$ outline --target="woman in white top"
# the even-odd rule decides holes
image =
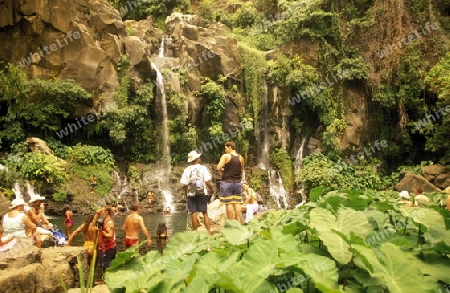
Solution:
[[[41,243],[39,239],[38,234],[35,232],[37,227],[23,212],[24,207],[25,203],[22,199],[14,199],[12,202],[8,212],[4,215],[2,224],[4,229],[5,234],[9,234],[18,237],[27,237],[26,230],[27,227],[33,231],[33,237],[36,242],[36,246],[40,247]]]
[[[256,193],[253,189],[249,187],[247,183],[243,183],[242,186],[244,192],[247,196],[244,207],[246,214],[245,218],[245,222],[246,224],[252,219],[253,219],[254,214],[257,213],[259,206],[257,202],[257,198]]]

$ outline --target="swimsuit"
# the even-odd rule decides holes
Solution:
[[[94,248],[94,241],[85,241],[84,243],[84,247],[87,249],[89,254],[93,254]]]
[[[132,246],[138,245],[139,243],[139,239],[137,239],[125,238],[125,244],[126,248],[128,248]]]
[[[74,222],[73,218],[69,218],[65,220],[64,223],[71,225],[75,224],[74,223]]]

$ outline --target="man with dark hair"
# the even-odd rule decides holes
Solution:
[[[144,223],[142,216],[139,215],[140,209],[139,203],[136,202],[131,205],[131,214],[127,216],[122,228],[125,233],[125,245],[127,249],[133,246],[139,246],[139,234],[140,228],[145,236],[146,236],[147,242],[146,244],[149,248],[152,244],[151,237]]]
[[[241,207],[242,201],[242,187],[241,183],[242,179],[242,174],[244,170],[244,158],[236,152],[236,147],[235,143],[230,141],[225,143],[225,154],[222,155],[217,166],[217,171],[222,174],[222,180],[220,183],[220,201],[226,205],[227,219],[234,219],[241,223],[242,223],[241,215],[242,215]]]
[[[103,271],[104,270],[109,267],[111,261],[115,258],[117,250],[116,248],[115,233],[115,228],[113,218],[113,207],[101,207],[96,213],[94,217],[94,222],[97,223],[97,230],[99,231],[98,248],[100,254],[100,258]]]
[[[211,175],[206,166],[200,165],[200,158],[201,154],[194,150],[188,154],[188,162],[192,164],[185,169],[179,183],[184,184],[184,189],[187,200],[187,209],[191,214],[193,230],[197,230],[199,225],[198,216],[198,212],[202,212],[204,219],[204,223],[209,235],[211,235],[210,226],[210,220],[208,216],[207,209],[208,200],[207,197],[208,194],[213,194],[213,187],[211,183]]]

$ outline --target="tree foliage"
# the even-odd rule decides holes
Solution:
[[[5,114],[0,117],[0,145],[7,146],[17,142],[23,141],[26,135],[31,132],[37,132],[43,136],[49,136],[56,130],[60,129],[63,121],[71,115],[73,115],[81,108],[88,108],[92,102],[91,95],[73,80],[68,79],[64,80],[57,79],[51,80],[46,80],[36,79],[28,80],[18,67],[11,64],[0,63],[0,108]]]

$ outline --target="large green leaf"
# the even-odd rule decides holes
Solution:
[[[164,250],[164,255],[168,256],[173,259],[174,258],[181,258],[188,254],[208,250],[206,249],[218,241],[208,236],[204,233],[197,231],[184,231],[186,232],[175,233],[168,243]]]
[[[363,212],[356,211],[345,208],[340,208],[338,212],[337,217],[331,214],[331,212],[322,208],[316,208],[310,212],[310,225],[315,228],[320,238],[323,242],[332,256],[341,264],[346,264],[352,259],[352,252],[349,251],[350,246],[345,240],[333,231],[334,230],[339,232],[348,237],[350,237],[350,233],[353,232],[358,236],[364,238],[372,230],[368,221]]]
[[[352,249],[358,255],[358,259],[355,259],[355,264],[360,267],[365,267],[373,278],[372,285],[385,287],[392,293],[415,292],[435,292],[436,284],[425,277],[421,271],[416,266],[411,265],[415,260],[414,256],[401,250],[399,247],[389,243],[384,243],[380,245],[380,250],[376,249],[372,249],[359,245],[354,245]]]
[[[223,272],[218,272],[219,278],[216,283],[222,288],[230,289],[233,292],[268,292],[275,287],[265,279],[270,275],[276,273],[276,268],[275,267],[279,259],[278,254],[278,246],[274,240],[267,240],[265,241],[260,241],[251,245],[247,252],[243,256],[241,261],[229,267]]]
[[[196,254],[192,254],[184,260],[174,259],[167,259],[166,268],[165,266],[164,272],[167,276],[164,282],[168,283],[172,287],[178,284],[186,278],[189,274],[194,264],[199,256]]]
[[[188,285],[187,292],[191,292],[195,293],[200,292],[207,292],[214,287],[214,285],[218,279],[218,272],[223,272],[229,268],[233,264],[238,262],[239,255],[241,254],[237,252],[233,252],[228,255],[220,256],[214,251],[213,251],[200,258],[198,262],[194,265],[193,272],[194,275]]]
[[[268,240],[264,241],[261,241],[251,245],[247,253],[245,253],[242,259],[242,263],[245,268],[250,272],[257,275],[261,276],[262,278],[266,278],[275,271],[275,267],[279,259],[278,252],[279,247],[277,243],[273,240]]]
[[[143,257],[136,257],[125,263],[111,272],[106,272],[105,277],[105,281],[109,289],[118,288],[126,288],[128,292],[139,292],[141,288],[148,289],[155,288],[160,282],[164,280],[164,276],[161,275],[161,269],[164,264],[164,262],[159,252],[151,251]]]
[[[446,245],[450,245],[450,231],[447,231],[443,216],[438,212],[434,210],[424,207],[420,208],[408,207],[403,207],[399,210],[403,213],[402,214],[413,219],[414,222],[419,223],[425,226],[427,230],[424,235],[427,241],[433,244],[443,241]]]
[[[314,254],[297,254],[287,253],[278,261],[277,268],[286,268],[294,266],[302,270],[306,274],[304,279],[313,278],[316,288],[324,292],[339,292],[336,285],[338,280],[338,271],[334,261],[328,257]]]
[[[277,244],[281,250],[286,251],[299,252],[300,250],[299,243],[292,234],[284,234],[283,231],[284,231],[283,227],[277,226],[270,228],[270,239],[274,240]]]
[[[234,245],[238,245],[247,243],[248,240],[253,237],[253,231],[245,226],[244,226],[240,224],[236,221],[226,221],[226,224],[222,231],[222,233],[227,241],[232,244]]]
[[[315,187],[310,190],[309,195],[310,201],[315,201],[322,195],[324,191],[324,187],[320,186],[316,187]]]
[[[260,276],[256,274],[252,274],[242,263],[238,263],[224,273],[218,273],[219,278],[217,282],[220,288],[229,289],[234,293],[246,293],[250,292],[259,293],[265,293],[269,292],[275,288],[275,286]]]
[[[366,210],[364,213],[364,214],[375,229],[376,230],[380,231],[385,228],[384,226],[386,221],[388,217],[385,213],[375,210]]]
[[[450,262],[448,256],[444,254],[436,253],[434,250],[429,252],[422,252],[420,255],[420,259],[416,259],[412,264],[413,266],[418,267],[421,271],[423,273],[436,282],[440,280],[450,284]]]

